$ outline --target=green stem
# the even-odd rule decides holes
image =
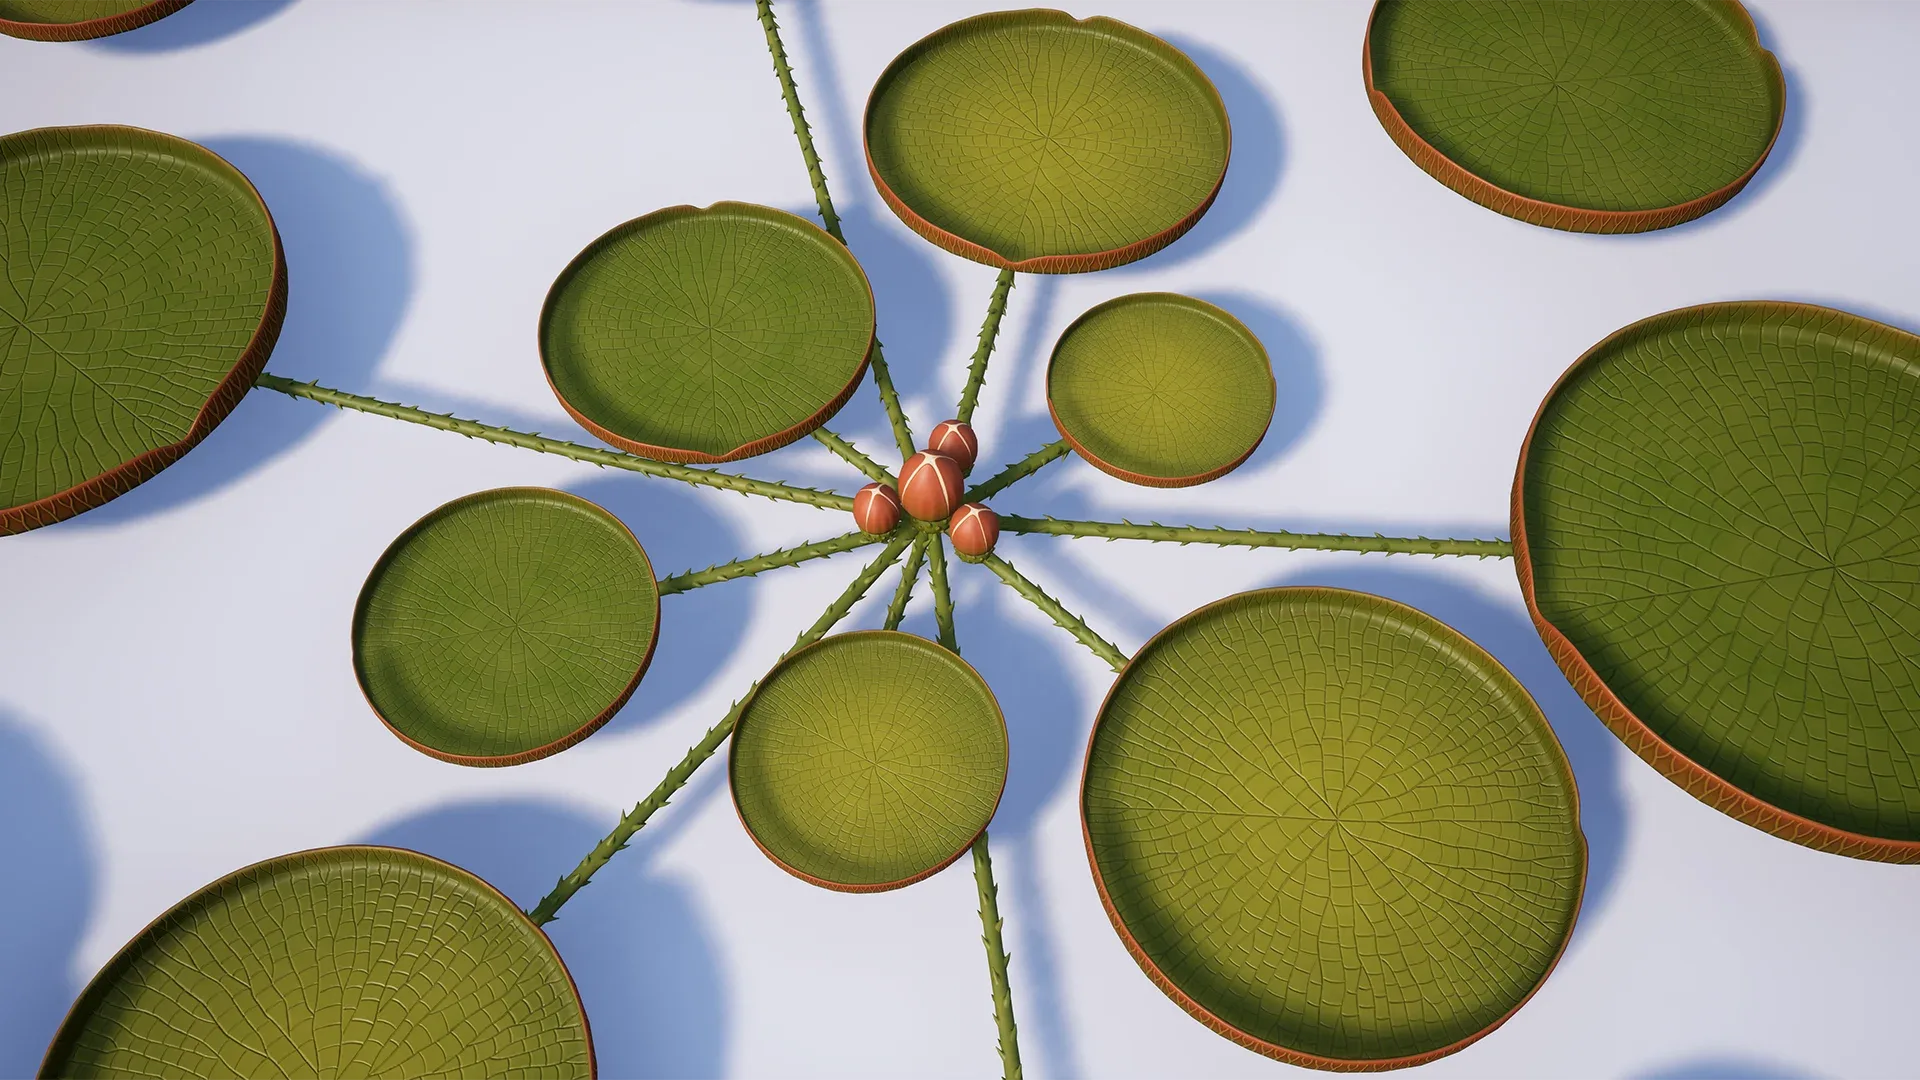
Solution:
[[[708,567],[704,569],[687,571],[659,580],[658,591],[663,596],[686,592],[708,585],[754,575],[776,568],[796,565],[803,562],[878,543],[885,538],[857,530],[835,538],[813,542]]]
[[[1004,1080],[1020,1080],[1023,1074],[1020,1060],[1008,969],[1009,961],[1003,942],[1003,922],[997,906],[997,887],[992,873],[987,834],[984,830],[972,846],[973,866],[983,932],[983,943],[986,949]]]
[[[942,537],[936,536],[930,541],[928,566],[934,601],[938,640],[945,647],[956,654],[960,654],[954,627],[954,610],[952,602]]]
[[[803,503],[825,508],[851,512],[852,498],[834,493],[750,478],[717,471],[655,461],[614,450],[596,448],[425,411],[412,407],[292,380],[262,372],[255,385],[299,398],[418,424],[492,442],[566,457],[577,461],[780,500]]]
[[[1003,514],[999,521],[1003,532],[1172,542],[1177,544],[1202,543],[1213,545],[1480,557],[1512,557],[1512,545],[1506,540],[1412,538],[1236,529],[1108,522],[1036,519]]]
[[[527,913],[537,926],[553,921],[559,909],[625,846],[655,812],[664,807],[675,793],[686,784],[698,767],[711,757],[732,732],[746,704],[760,684],[757,680],[719,723],[713,726],[661,780],[651,793],[624,816],[616,827],[569,873]],[[897,533],[882,554],[868,565],[807,631],[803,632],[782,658],[819,640],[852,609],[885,570],[895,561],[912,538],[908,532]]]
[[[828,189],[822,166],[814,145],[769,0],[757,0],[756,7],[783,96],[803,158],[824,229],[845,247],[846,241]],[[889,371],[880,342],[875,338],[870,356],[875,382],[903,460],[914,453],[914,442]]]
[[[956,418],[963,423],[970,423],[1007,304],[1009,293],[1014,283],[1014,271],[1003,268],[997,277],[987,312],[980,331],[977,348],[972,358],[967,380],[956,410]]]
[[[1032,474],[1051,462],[1067,455],[1071,450],[1071,444],[1064,438],[1032,452],[1024,458],[1006,467],[992,477],[968,489],[962,496],[962,502],[979,502],[984,500]]]
[[[1123,670],[1129,659],[1121,650],[1095,633],[1082,619],[1070,612],[1033,582],[1022,575],[1001,556],[989,553],[982,561],[1004,582],[1046,614],[1059,626],[1064,629],[1117,671]]]
[[[901,579],[888,610],[884,624],[885,629],[896,630],[902,621],[926,553],[927,545],[933,538],[923,533],[915,541],[901,572]]]
[[[824,428],[816,428],[812,433],[813,437],[875,482],[891,485],[895,484],[895,477],[875,461],[844,438]]]

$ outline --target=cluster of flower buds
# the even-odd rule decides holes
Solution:
[[[969,424],[951,419],[934,427],[925,450],[909,457],[900,469],[897,486],[880,483],[869,484],[855,495],[853,511],[857,526],[865,532],[877,535],[888,533],[898,526],[903,513],[921,521],[948,522],[949,539],[957,551],[971,557],[981,557],[991,552],[999,533],[997,514],[980,504],[960,504],[966,474],[972,469],[978,450],[977,438]]]

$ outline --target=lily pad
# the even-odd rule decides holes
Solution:
[[[544,488],[501,488],[456,499],[423,518],[394,541],[372,570],[360,595],[353,620],[353,663],[366,699],[394,733],[420,751],[454,763],[483,766],[518,765],[556,753],[587,737],[612,717],[631,696],[650,662],[657,640],[659,592],[650,562],[633,534],[611,513],[577,496]]]
[[[1738,3],[1680,0],[1587,4],[1540,0],[1471,0],[1442,4],[1380,0],[1373,13],[1363,54],[1363,71],[1373,109],[1397,145],[1434,178],[1482,205],[1532,224],[1580,232],[1623,233],[1663,228],[1700,217],[1736,195],[1758,171],[1779,135],[1785,108],[1785,84],[1776,58],[1761,46],[1752,20]]]
[[[724,201],[707,208],[672,206],[626,223],[599,238],[569,264],[552,287],[542,313],[538,340],[548,379],[566,410],[601,439],[632,453],[675,462],[715,463],[776,450],[814,431],[842,407],[863,377],[875,329],[874,301],[864,272],[844,246],[816,226],[789,213],[748,204]]]
[[[1261,442],[1274,414],[1276,390],[1269,359],[1258,338],[1232,315],[1204,301],[1169,293],[1142,293],[1119,297],[1092,308],[1068,327],[1055,346],[1047,372],[1048,403],[1055,425],[1081,456],[1105,472],[1133,483],[1157,487],[1183,487],[1216,479],[1244,462]]]
[[[1843,312],[1800,304],[1745,302],[1679,309],[1630,325],[1599,343],[1568,370],[1541,406],[1524,448],[1515,484],[1512,526],[1518,574],[1535,623],[1556,660],[1595,712],[1630,748],[1697,798],[1749,824],[1811,847],[1869,859],[1920,862],[1920,515],[1920,338]]]
[[[1213,85],[1185,54],[1151,34],[1106,17],[1077,20],[1061,11],[1035,9],[984,14],[951,24],[908,47],[881,75],[867,104],[864,125],[869,170],[886,203],[915,231],[948,251],[997,267],[1019,271],[1065,273],[1104,269],[1141,259],[1179,238],[1206,213],[1223,182],[1232,143],[1226,109]]]
[[[590,1077],[595,1065],[586,1015],[568,971],[546,936],[504,896],[471,873],[412,851],[349,845],[271,858],[211,883],[169,910],[126,945],[86,987],[55,1037],[40,1071],[43,1077],[415,1076]]]
[[[782,868],[813,884],[846,892],[876,892],[910,885],[946,867],[968,849],[987,825],[998,805],[1008,768],[1008,740],[1001,712],[987,683],[960,657],[923,638],[893,630],[837,634],[793,654],[772,670],[754,693],[734,731],[729,772],[736,808],[754,842]]]
[[[0,34],[25,39],[47,41],[76,41],[114,35],[149,24],[186,7],[192,0],[0,0]]]
[[[1137,654],[1110,690],[1091,737],[1082,792],[1085,837],[1100,896],[1125,945],[1154,982],[1194,1017],[1240,1045],[1292,1064],[1347,1070],[1410,1066],[1457,1051],[1506,1021],[1545,980],[1571,935],[1582,892],[1586,860],[1573,777],[1558,742],[1529,695],[1495,660],[1449,627],[1400,603],[1346,590],[1295,587],[1246,592],[1201,608],[1169,626]]]
[[[196,445],[231,412],[263,368],[280,331],[286,303],[286,266],[268,209],[244,176],[210,150],[172,136],[123,126],[41,128],[0,137],[0,362],[0,535],[47,525],[98,506],[150,478]]]

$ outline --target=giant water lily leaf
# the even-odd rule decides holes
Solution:
[[[353,620],[353,662],[366,698],[395,734],[425,753],[464,765],[513,765],[551,755],[585,738],[612,717],[633,693],[649,663],[658,638],[659,592],[649,559],[626,526],[601,507],[572,495],[543,488],[501,488],[460,498],[432,512],[397,538],[368,575]]]
[[[604,234],[571,262],[551,289],[541,317],[539,339],[547,376],[565,408],[596,435],[632,453],[669,461],[713,463],[765,453],[800,439],[824,423],[847,401],[864,373],[876,323],[874,304],[865,274],[844,246],[808,221],[775,209],[723,201],[705,209],[683,206],[656,211]]]
[[[1538,628],[1559,664],[1595,711],[1633,750],[1698,798],[1748,823],[1812,847],[1873,859],[1920,862],[1920,338],[1843,312],[1797,304],[1749,302],[1680,309],[1629,326],[1596,345],[1567,372],[1540,408],[1515,480],[1512,528],[1520,580]]]
[[[131,127],[44,128],[0,137],[0,535],[47,525],[99,505],[146,480],[188,451],[229,414],[262,370],[280,330],[286,302],[286,271],[277,234],[266,207],[244,176],[212,152],[182,139]]]
[[[1150,255],[1187,232],[1212,203],[1226,172],[1231,139],[1227,113],[1212,83],[1184,54],[1158,38],[1110,18],[1075,19],[1063,12],[1039,9],[985,14],[953,23],[909,47],[881,74],[868,103],[864,126],[870,172],[887,204],[922,236],[954,253],[999,267],[1032,272],[1077,272],[1112,267]]]
[[[753,840],[781,867],[814,884],[844,891],[867,892],[903,887],[935,873],[962,854],[984,829],[997,806],[1008,771],[1008,741],[1000,709],[984,680],[958,656],[923,638],[893,630],[836,634],[794,654],[769,673],[743,711],[733,736],[730,773],[736,807]]]
[[[184,8],[192,0],[0,0],[0,34],[26,39],[48,41],[76,41],[117,34],[146,25]]]
[[[1217,478],[1243,463],[1257,447],[1271,422],[1277,394],[1269,360],[1259,340],[1232,315],[1204,301],[1169,293],[1141,293],[1112,299],[1086,312],[1065,331],[1054,348],[1047,372],[1048,404],[1056,426],[1082,457],[1109,474],[1134,483],[1160,487],[1188,486]]]
[[[1129,950],[1153,980],[1189,1013],[1243,1046],[1291,1063],[1343,1069],[1413,1065],[1458,1050],[1506,1020],[1545,979],[1569,939],[1581,897],[1586,858],[1573,779],[1560,746],[1528,694],[1497,662],[1453,630],[1416,610],[1376,597],[1336,589],[1284,588],[1244,593],[1197,610],[1166,628],[1131,660],[1102,707],[1089,748],[1082,798],[1087,844],[1101,898]]]
[[[170,909],[121,950],[86,987],[54,1039],[41,1070],[45,1077],[503,1077],[591,1077],[595,1067],[586,1016],[567,969],[545,935],[501,893],[464,870],[410,851],[353,845],[273,858],[219,879]]]
[[[1587,232],[1639,232],[1689,221],[1725,203],[1752,179],[1781,129],[1786,95],[1779,64],[1760,44],[1752,21],[1739,4],[1720,0],[1646,0],[1634,3],[1563,3],[1556,0],[1467,0],[1442,4],[1403,0],[1380,0],[1371,19],[1362,62],[1373,109],[1394,140],[1420,167],[1459,193],[1504,214],[1538,225]]]

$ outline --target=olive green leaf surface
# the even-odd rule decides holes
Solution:
[[[377,562],[361,592],[353,620],[353,662],[360,684],[373,708],[397,735],[425,753],[463,765],[512,765],[554,754],[593,733],[625,703],[647,668],[657,640],[659,592],[649,560],[629,529],[606,510],[568,493],[539,488],[501,488],[460,498],[437,509],[403,533]]]
[[[588,1077],[595,1069],[587,1019],[567,969],[543,933],[501,894],[465,870],[410,851],[354,845],[271,858],[216,881],[170,909],[120,951],[83,992],[54,1039],[41,1070],[46,1077]]]
[[[1571,934],[1583,886],[1586,855],[1573,779],[1559,744],[1526,691],[1497,662],[1455,631],[1414,609],[1366,594],[1323,588],[1279,588],[1240,594],[1199,609],[1168,627],[1137,654],[1109,692],[1089,745],[1082,797],[1087,846],[1102,897],[1115,927],[1149,976],[1195,1017],[1250,1049],[1293,1063],[1336,1068],[1385,1068],[1419,1063],[1459,1049],[1501,1023],[1542,984]]]
[[[234,408],[263,367],[279,331],[285,307],[286,275],[279,240],[267,209],[244,176],[209,150],[173,136],[127,127],[44,128],[0,137],[0,535],[46,525],[99,505],[148,479],[194,446]]]
[[[1076,272],[1118,266],[1151,254],[1185,233],[1211,205],[1227,168],[1231,139],[1226,111],[1214,87],[1187,56],[1158,38],[1110,18],[1075,20],[1064,12],[1037,9],[986,14],[951,24],[907,48],[882,74],[870,96],[864,123],[869,169],[883,197],[911,228],[948,251],[1002,268],[1036,272]]]
[[[184,8],[192,0],[0,0],[0,34],[33,40],[54,41],[84,40],[125,32],[148,24]]]
[[[1920,862],[1920,338],[1843,312],[1797,304],[1746,302],[1680,309],[1628,326],[1594,347],[1570,369],[1540,408],[1516,477],[1513,529],[1520,580],[1549,649],[1591,705],[1629,746],[1701,799],[1762,828],[1812,846],[1870,858]]]
[[[999,802],[1009,763],[1005,724],[991,690],[970,665],[945,648],[912,634],[884,630],[837,634],[793,654],[771,671],[745,707],[734,733],[730,773],[736,808],[755,842],[784,869],[815,884],[844,891],[867,892],[901,887],[929,876],[958,858],[985,828]]]
[[[1778,64],[1761,46],[1752,21],[1739,4],[1714,0],[1644,0],[1634,3],[1565,3],[1558,0],[1465,0],[1446,4],[1380,0],[1370,23],[1363,64],[1372,107],[1397,144],[1430,174],[1476,202],[1531,223],[1575,231],[1630,232],[1667,227],[1705,214],[1738,193],[1766,157],[1783,123],[1784,85]]]
[[[809,222],[780,210],[723,201],[707,208],[671,207],[628,222],[597,239],[564,270],[549,293],[540,320],[539,343],[548,378],[566,409],[596,435],[629,452],[669,461],[711,463],[753,456],[792,443],[826,422],[848,399],[864,373],[875,327],[875,308],[866,277],[846,247]]]
[[[1219,477],[1245,461],[1263,438],[1274,412],[1276,390],[1269,360],[1259,340],[1231,314],[1203,301],[1166,292],[1122,295],[1092,308],[1068,327],[1055,346],[1047,372],[1048,403],[1056,426],[1081,456],[1104,471],[1129,482],[1158,487],[1189,486]]]

